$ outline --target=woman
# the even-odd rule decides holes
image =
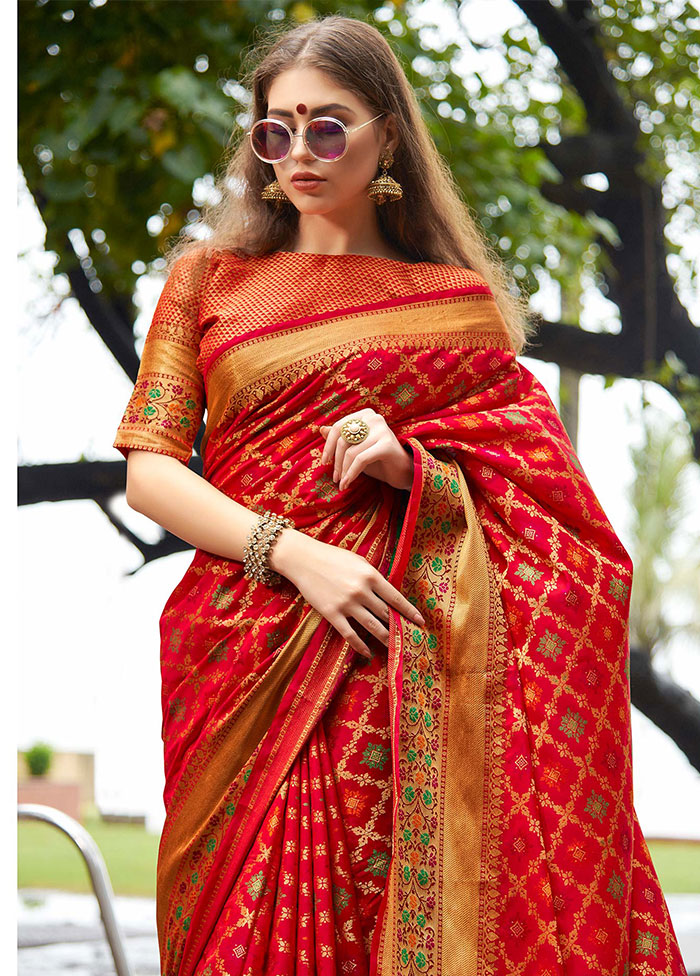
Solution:
[[[139,376],[113,444],[128,458],[127,502],[196,547],[192,562],[160,617],[166,818],[158,858],[157,911],[163,976],[342,974],[684,974],[666,904],[632,805],[627,625],[631,562],[600,507],[546,391],[517,360],[529,332],[523,299],[514,298],[428,135],[412,90],[387,42],[373,26],[332,15],[271,37],[250,80],[253,126],[239,144],[220,184],[220,200],[204,217],[211,239],[178,246],[145,343]],[[186,467],[206,407],[202,479]]]

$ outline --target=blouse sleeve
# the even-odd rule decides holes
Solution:
[[[136,382],[117,430],[113,446],[126,458],[130,449],[135,448],[171,455],[187,465],[192,455],[193,445],[203,417],[205,406],[204,381],[197,365],[201,333],[198,314],[203,283],[201,259],[197,251],[186,253],[175,262],[159,297],[145,341]]]

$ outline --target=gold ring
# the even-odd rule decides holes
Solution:
[[[369,433],[369,427],[365,421],[360,418],[351,418],[342,425],[340,431],[342,437],[350,444],[356,444],[366,439]]]

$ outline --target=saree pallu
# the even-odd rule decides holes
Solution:
[[[140,372],[113,444],[126,456],[131,447],[167,453],[186,463],[206,407],[203,477],[246,507],[288,515],[298,530],[362,555],[420,610],[427,624],[420,628],[390,606],[388,647],[351,620],[374,654],[362,659],[287,579],[274,588],[245,578],[241,563],[198,549],[160,616],[166,817],[157,858],[157,914],[163,976],[487,976],[682,976],[686,974],[663,894],[633,807],[628,640],[631,562],[600,506],[545,389],[517,359],[488,283],[467,268],[373,257],[284,252],[249,258],[220,251],[177,261],[161,295],[144,346]],[[325,442],[318,428],[368,406],[382,415],[415,462],[411,491],[396,490],[363,472],[341,492],[320,457]]]

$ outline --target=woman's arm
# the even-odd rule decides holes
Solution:
[[[269,566],[290,580],[313,607],[318,610],[359,653],[371,658],[370,650],[349,622],[351,616],[386,645],[389,639],[389,606],[421,625],[426,623],[413,605],[375,568],[359,553],[323,542],[292,527],[283,527],[272,545],[268,559]],[[232,499],[187,467],[177,457],[144,450],[130,449],[127,458],[126,496],[129,506],[150,518],[175,535],[199,549],[242,562],[247,536],[260,515]]]
[[[145,515],[194,547],[234,560],[243,561],[243,550],[250,531],[259,517],[259,513],[247,508],[225,494],[174,457],[145,450],[130,449],[127,460],[126,501],[131,508]],[[286,576],[285,568],[291,537],[303,535],[300,531],[286,526],[280,531],[269,553],[269,564],[272,569]]]

